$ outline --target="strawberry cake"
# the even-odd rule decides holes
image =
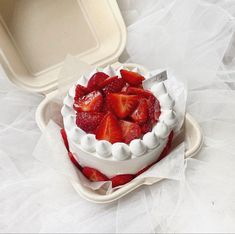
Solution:
[[[142,74],[137,67],[130,71],[123,66],[115,69],[110,65],[103,69],[97,69],[89,74],[85,75],[78,79],[77,84],[72,86],[64,99],[61,112],[63,117],[64,129],[61,131],[68,149],[70,158],[73,162],[83,173],[88,178],[93,181],[101,181],[111,180],[114,187],[126,183],[155,163],[161,158],[164,152],[169,146],[177,121],[174,109],[174,101],[169,94],[163,80],[159,81],[149,74]],[[145,81],[151,80],[150,85],[146,88]]]

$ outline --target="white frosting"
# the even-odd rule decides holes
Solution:
[[[157,137],[154,132],[153,130],[152,132],[150,132],[146,133],[143,137],[143,141],[146,146],[150,149],[153,149],[157,147],[157,145],[158,147],[160,143]]]
[[[64,104],[70,107],[73,106],[74,102],[74,98],[72,97],[68,94],[67,94],[64,99],[63,101],[63,105]]]
[[[91,152],[95,152],[96,140],[96,138],[94,134],[88,134],[84,135],[81,139],[81,144],[82,148],[86,150],[87,151]]]
[[[97,141],[96,146],[96,151],[99,156],[102,157],[106,158],[111,156],[112,152],[112,144],[109,142],[105,140],[99,140],[101,141]]]
[[[87,84],[87,80],[86,76],[82,75],[84,76],[80,76],[82,77],[77,81],[77,84],[79,84],[83,86],[85,86]]]
[[[75,127],[72,129],[70,135],[71,133],[71,138],[74,142],[78,144],[79,143],[81,142],[81,138],[85,135],[86,135],[86,132],[85,132],[80,128],[76,126],[77,127]]]
[[[121,76],[121,75],[120,71],[123,70],[128,70],[128,71],[130,70],[126,67],[122,65],[122,66],[119,67],[116,72],[116,75]]]
[[[63,117],[67,117],[68,115],[72,115],[74,113],[73,109],[69,106],[65,105],[64,104],[61,110],[61,113]]]
[[[76,116],[74,115],[69,115],[65,117],[64,120],[64,125],[66,130],[71,130],[75,125],[76,127]]]
[[[136,66],[133,70],[132,68],[132,72],[135,72],[141,74],[140,69],[137,67]]]
[[[112,154],[115,160],[121,161],[124,160],[129,159],[131,157],[131,153],[129,148],[127,144],[123,143],[114,143],[112,146]]]
[[[168,93],[164,94],[160,96],[159,96],[158,100],[159,99],[161,105],[161,109],[172,109],[175,103],[174,101]]]
[[[164,122],[158,122],[154,128],[154,132],[156,136],[163,139],[167,138],[169,134],[169,130],[167,126]]]
[[[74,85],[69,89],[68,93],[70,97],[74,98],[75,96],[76,85]]]
[[[157,83],[152,86],[151,90],[153,93],[157,98],[166,93],[167,92],[166,89],[165,84],[162,82],[158,83]]]
[[[151,90],[158,99],[160,103],[161,109],[160,122],[157,123],[152,132],[147,133],[143,136],[143,140],[137,139],[131,141],[129,145],[124,143],[119,143],[111,144],[110,142],[103,140],[96,140],[95,135],[85,133],[83,130],[76,126],[76,114],[73,108],[73,98],[74,100],[76,86],[73,84],[64,100],[64,104],[61,111],[63,117],[65,129],[67,133],[69,142],[78,150],[84,150],[84,154],[88,154],[88,152],[95,158],[108,161],[118,161],[122,162],[126,160],[136,160],[146,156],[146,155],[151,154],[154,160],[154,155],[158,155],[167,142],[167,138],[172,128],[177,122],[175,113],[172,109],[174,105],[174,102],[168,93],[164,83],[156,80],[151,87]],[[120,75],[120,70],[123,69],[129,70],[126,67],[122,66],[115,70],[112,66],[107,66],[103,71],[109,76]],[[91,73],[81,77],[78,81],[79,84],[86,86],[88,80],[94,73],[102,70],[98,69],[94,69]],[[140,72],[138,68],[135,68],[131,70],[135,72]],[[145,73],[143,77],[146,77]]]
[[[172,110],[164,110],[162,113],[161,117],[160,115],[160,120],[164,121],[164,122],[169,128],[173,128],[176,125],[177,121],[176,115],[174,111]]]
[[[130,147],[131,153],[132,153],[134,157],[138,157],[142,155],[147,151],[147,147],[146,146],[141,139],[135,139],[130,142]]]
[[[104,68],[104,73],[110,76],[111,77],[116,75],[116,71],[115,70],[112,66],[108,65],[108,66]]]

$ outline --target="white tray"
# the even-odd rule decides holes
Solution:
[[[133,191],[139,187],[143,185],[151,185],[158,182],[163,179],[153,178],[138,178],[128,183],[119,189],[110,194],[106,195],[102,189],[98,190],[99,191],[94,191],[76,182],[71,181],[74,188],[80,195],[80,196],[89,201],[95,203],[110,203],[115,201]],[[185,121],[185,131],[182,130],[182,132],[174,138],[173,148],[177,146],[181,142],[185,139],[187,144],[186,148],[185,157],[186,158],[192,157],[197,154],[200,149],[202,145],[203,139],[201,129],[197,123],[190,114],[186,114]]]

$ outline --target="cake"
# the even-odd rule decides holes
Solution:
[[[145,170],[151,165],[159,160],[167,146],[172,135],[177,122],[176,114],[174,110],[174,101],[170,95],[163,81],[160,81],[149,73],[143,73],[137,68],[130,70],[122,66],[116,69],[112,66],[108,66],[103,69],[99,67],[90,73],[79,78],[76,84],[71,87],[64,98],[63,105],[61,112],[63,117],[64,129],[64,134],[66,134],[71,159],[83,173],[87,177],[93,181],[112,180],[114,187],[129,181]],[[115,178],[119,181],[115,184]]]

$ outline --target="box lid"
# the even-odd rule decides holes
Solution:
[[[93,65],[103,65],[117,61],[125,46],[126,40],[126,29],[117,4],[115,0],[48,0],[44,1],[32,0],[0,0],[0,62],[11,81],[22,87],[32,91],[44,93],[49,93],[57,88],[57,77],[66,55],[70,54],[77,57],[87,63]]]

